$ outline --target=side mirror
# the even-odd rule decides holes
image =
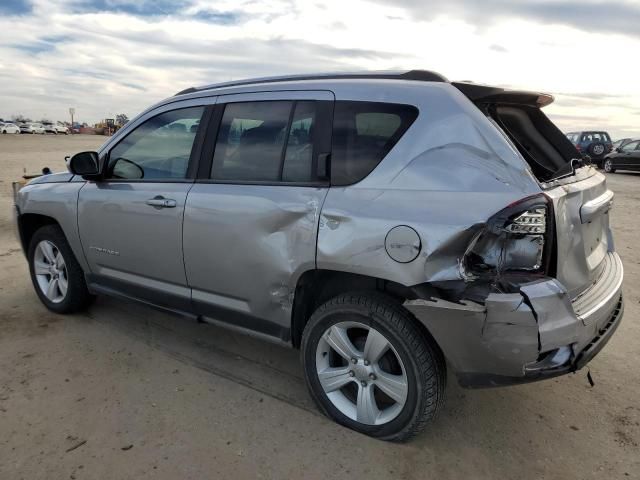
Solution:
[[[623,152],[622,151],[622,148],[620,147],[618,147],[614,150],[619,153]]]
[[[68,168],[73,174],[82,176],[84,178],[90,180],[94,180],[100,175],[99,166],[99,158],[97,153],[92,151],[78,153],[72,156],[69,162]]]

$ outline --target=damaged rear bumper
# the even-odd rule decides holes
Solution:
[[[602,272],[595,283],[576,298],[570,299],[566,289],[555,279],[549,278],[521,285],[518,293],[501,294],[491,293],[483,305],[472,303],[455,303],[439,300],[409,300],[404,304],[428,329],[440,346],[464,387],[484,387],[523,383],[553,377],[578,370],[588,363],[606,344],[620,323],[623,311],[622,289],[623,269],[619,255],[610,251],[605,259]]]

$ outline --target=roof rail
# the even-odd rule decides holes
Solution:
[[[271,83],[287,81],[313,80],[332,79],[383,79],[406,80],[437,82],[449,82],[444,76],[435,72],[423,70],[411,70],[409,71],[374,71],[338,73],[300,74],[296,75],[265,77],[252,79],[248,79],[226,82],[199,87],[191,87],[174,94],[177,96],[195,92],[219,88],[264,83]]]

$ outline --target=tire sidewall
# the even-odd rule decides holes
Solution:
[[[410,345],[397,333],[385,323],[384,318],[374,312],[364,313],[362,306],[345,304],[337,306],[332,306],[313,316],[309,322],[309,334],[303,338],[302,351],[303,364],[305,379],[315,401],[324,413],[344,426],[368,435],[381,438],[396,436],[414,423],[422,408],[419,404],[422,396],[418,394],[425,386],[416,362],[410,353]],[[407,400],[400,414],[388,423],[381,425],[366,425],[353,420],[345,415],[337,409],[325,394],[318,378],[316,366],[316,350],[323,333],[331,326],[342,321],[355,321],[376,329],[393,345],[404,366],[408,384]]]

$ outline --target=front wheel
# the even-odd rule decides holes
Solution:
[[[31,278],[36,292],[41,301],[48,309],[57,313],[70,313],[82,310],[87,307],[93,298],[88,291],[82,269],[75,257],[60,227],[56,225],[47,225],[36,231],[32,238],[29,246],[28,255]]]
[[[423,430],[435,417],[443,401],[445,391],[446,371],[442,353],[431,337],[419,327],[414,317],[393,299],[376,293],[353,293],[338,296],[319,307],[312,316],[304,330],[302,342],[302,354],[305,378],[313,399],[325,414],[344,426],[373,437],[393,441],[404,441]]]
[[[615,173],[616,170],[615,169],[613,166],[611,159],[605,159],[604,164],[604,171],[607,173]]]

